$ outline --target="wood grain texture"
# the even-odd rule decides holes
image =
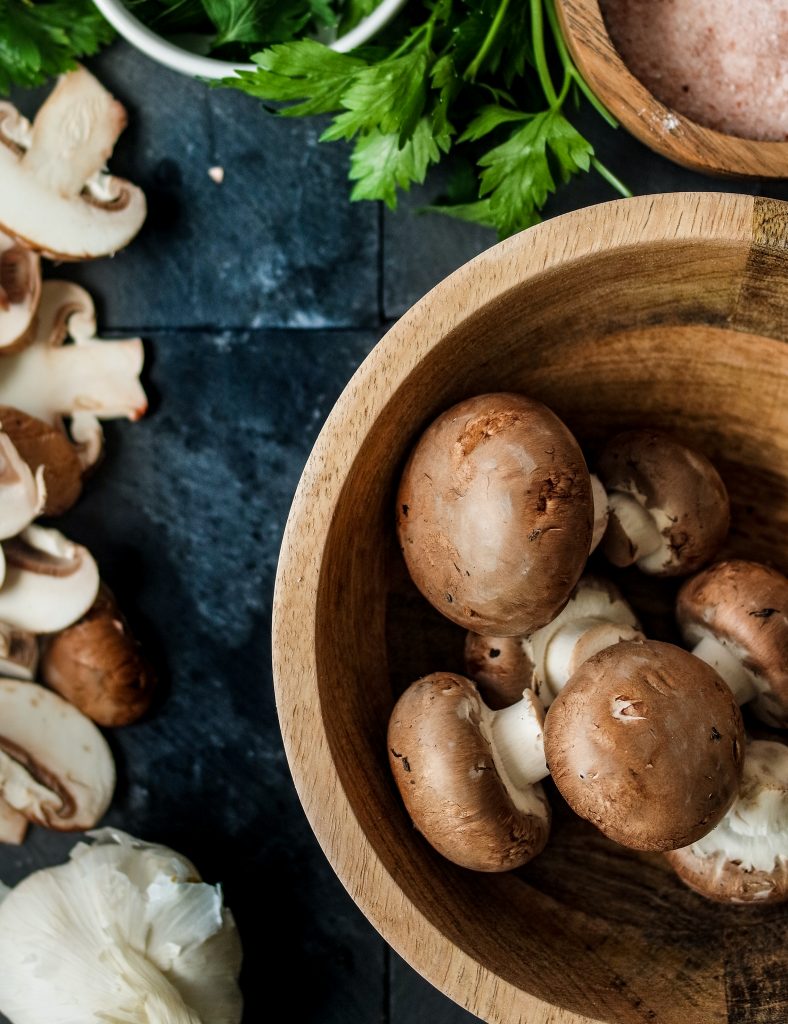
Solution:
[[[598,0],[556,0],[556,6],[564,36],[575,62],[594,92],[629,131],[656,152],[688,168],[717,176],[773,178],[788,178],[788,143],[748,140],[729,135],[703,126],[660,102],[629,70],[616,49],[608,33]]]
[[[322,847],[354,899],[398,953],[447,994],[484,1020],[512,1024],[772,1024],[784,994],[777,982],[760,988],[742,979],[742,957],[774,977],[788,974],[788,916],[783,908],[727,908],[709,904],[682,887],[662,861],[620,850],[566,812],[552,789],[557,822],[546,852],[523,869],[505,876],[479,876],[445,863],[412,829],[387,771],[385,727],[395,695],[415,674],[453,668],[462,646],[462,633],[430,612],[406,579],[393,538],[393,500],[399,473],[414,438],[436,414],[463,397],[489,389],[518,389],[556,408],[592,457],[605,436],[619,429],[648,425],[674,430],[717,462],[732,494],[735,526],[730,546],[788,566],[788,321],[773,314],[784,300],[787,259],[780,206],[723,194],[678,194],[619,201],[558,218],[500,244],[457,271],[408,312],[368,357],[332,411],[307,465],[288,520],[277,579],[273,627],[273,657],[280,722],[297,790]],[[665,620],[665,590],[650,607],[651,621]]]

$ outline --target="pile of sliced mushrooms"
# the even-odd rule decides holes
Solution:
[[[427,601],[466,632],[464,675],[439,670],[409,685],[393,708],[388,729],[389,762],[400,793],[415,827],[436,850],[459,866],[480,871],[505,871],[522,866],[548,846],[552,811],[541,781],[549,776],[569,808],[616,843],[634,850],[663,852],[680,879],[700,894],[725,903],[775,903],[788,899],[788,747],[778,733],[765,740],[763,726],[788,729],[788,579],[772,567],[739,559],[714,562],[728,535],[731,505],[723,481],[706,455],[657,430],[633,430],[608,439],[591,476],[577,440],[551,409],[521,394],[497,393],[469,398],[440,415],[417,441],[400,480],[396,512],[398,538],[411,577]],[[608,562],[655,576],[688,577],[678,592],[675,618],[686,648],[647,638],[633,609],[613,582],[586,571],[588,557],[597,547]],[[746,733],[740,705],[759,722],[757,740]]]
[[[87,70],[80,68],[62,77],[31,124],[9,103],[0,103],[0,843],[20,844],[31,823],[60,831],[92,830],[108,810],[116,784],[112,753],[99,728],[131,725],[149,709],[156,680],[89,550],[37,519],[62,515],[80,498],[84,479],[95,471],[103,450],[102,419],[140,419],[148,405],[140,379],[144,355],[141,339],[106,341],[98,337],[93,302],[85,289],[63,280],[42,280],[41,259],[84,260],[113,254],[134,238],[146,217],[143,191],[106,171],[106,163],[126,122],[126,111]],[[240,948],[231,913],[223,905],[221,890],[203,883],[195,868],[179,855],[119,832],[94,833],[95,845],[78,844],[69,864],[37,872],[10,892],[0,884],[0,1009],[14,1024],[82,1020],[239,1022],[242,1011],[239,989]]]

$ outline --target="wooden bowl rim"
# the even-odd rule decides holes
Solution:
[[[516,1019],[550,1020],[551,1024],[600,1024],[599,1020],[555,1007],[505,981],[443,935],[404,894],[365,835],[334,764],[322,712],[315,645],[321,566],[338,502],[361,446],[383,409],[425,356],[482,304],[472,296],[484,295],[484,306],[503,298],[511,289],[536,280],[557,267],[578,264],[600,254],[646,246],[715,241],[750,251],[755,233],[759,244],[776,246],[785,257],[785,243],[763,238],[754,226],[756,202],[753,196],[703,192],[666,194],[618,200],[559,216],[495,245],[453,273],[411,308],[385,335],[360,366],[332,410],[314,446],[298,486],[285,529],[276,578],[272,622],[272,652],[276,703],[286,752],[295,787],[318,842],[345,888],[386,941],[434,986],[484,1020],[504,1023]],[[442,957],[429,956],[439,949]]]
[[[556,0],[557,13],[566,42],[579,69],[593,91],[628,131],[659,154],[693,170],[718,176],[782,179],[788,177],[788,142],[751,140],[706,127],[661,102],[628,68],[611,39],[598,0]]]

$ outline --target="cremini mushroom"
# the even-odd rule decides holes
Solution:
[[[414,825],[438,852],[460,866],[484,872],[506,871],[526,863],[544,848],[550,831],[550,809],[538,780],[546,776],[542,732],[544,709],[530,690],[519,704],[495,713],[485,706],[474,684],[460,675],[437,672],[413,683],[399,699],[391,715],[388,732],[389,761],[400,792]]]
[[[722,902],[767,904],[788,901],[788,748],[781,743],[768,741],[753,741],[747,747],[741,789],[735,802],[715,829],[690,846],[665,854],[675,871],[688,886],[707,897]]]
[[[758,563],[742,560],[730,560],[714,564],[685,583],[678,594],[677,618],[684,640],[692,646],[692,653],[713,667],[728,684],[739,704],[747,703],[758,717],[770,725],[788,729],[788,578],[778,571]]]
[[[127,725],[141,717],[148,709],[154,693],[155,677],[110,590],[102,583],[95,603],[79,621],[60,632],[44,639],[40,672],[42,680],[98,724],[108,727]]]
[[[46,493],[43,467],[39,467],[34,471],[23,459],[8,434],[0,430],[0,540],[14,537],[27,527],[44,509],[46,501]]]
[[[526,637],[499,638],[468,633],[465,646],[466,671],[477,683],[485,701],[490,707],[501,708],[517,701],[525,688],[533,689],[547,708],[580,665],[603,648],[622,641],[644,638],[636,616],[617,587],[603,579],[586,575],[581,579],[564,608],[552,622]]]
[[[607,648],[583,663],[549,708],[545,724],[546,760],[558,789],[576,813],[593,823],[608,837],[625,846],[641,850],[664,851],[689,845],[708,833],[720,821],[739,791],[744,750],[742,717],[729,689],[712,669],[678,647],[655,641],[626,641]]]
[[[137,234],[145,218],[146,206],[143,191],[128,182],[110,175],[104,167],[127,120],[123,106],[83,67],[61,77],[31,124],[8,102],[0,103],[0,228],[28,247],[58,260],[81,260],[111,254],[122,248]]]
[[[72,831],[92,828],[101,818],[109,805],[115,785],[115,767],[110,750],[95,725],[60,696],[33,683],[0,679],[0,796],[8,805],[31,821],[59,831]]]
[[[0,231],[0,356],[23,347],[31,339],[33,321],[40,296],[41,282],[40,259],[38,255]]]
[[[83,468],[78,449],[69,440],[61,425],[53,425],[17,409],[0,405],[0,428],[10,439],[19,456],[33,472],[41,472],[46,493],[42,514],[50,516],[60,516],[77,501],[82,491]]]
[[[5,576],[0,592],[0,622],[17,629],[39,634],[60,631],[79,619],[92,605],[98,592],[99,582],[98,567],[87,549],[70,541],[60,531],[31,525],[20,536],[4,542],[2,548],[5,561]]]
[[[93,303],[86,290],[69,282],[48,280],[43,286],[34,341],[23,350],[0,360],[0,405],[17,409],[63,431],[63,417],[70,417],[70,435],[76,446],[83,469],[93,466],[102,452],[103,436],[99,420],[124,417],[133,420],[140,418],[147,410],[147,400],[139,379],[145,357],[141,339],[106,341],[96,337],[96,323]],[[64,499],[59,486],[54,489],[61,506]],[[68,336],[74,344],[63,344]],[[73,465],[67,472],[73,475]]]
[[[545,405],[516,393],[485,394],[463,401],[438,417],[419,439],[404,469],[397,499],[397,531],[408,570],[421,593],[450,620],[476,632],[504,636],[530,633],[554,618],[567,601],[584,568],[592,537],[593,507],[589,474],[578,444],[564,424]]]
[[[645,573],[663,576],[686,575],[695,571],[714,557],[727,535],[730,518],[729,498],[724,484],[715,468],[705,456],[665,434],[650,430],[634,430],[617,435],[606,446],[599,460],[598,474],[607,491],[609,506],[609,521],[602,545],[603,554],[615,565],[621,567],[634,564]]]

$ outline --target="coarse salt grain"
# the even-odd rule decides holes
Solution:
[[[788,141],[788,0],[604,0],[600,4],[611,38],[631,71],[661,102],[703,125],[743,138]]]

